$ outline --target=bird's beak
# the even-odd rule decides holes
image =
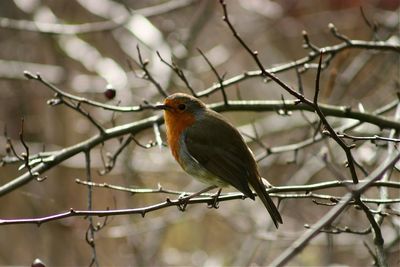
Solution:
[[[172,108],[171,107],[167,105],[163,104],[158,104],[154,106],[156,109],[164,110],[168,110]]]

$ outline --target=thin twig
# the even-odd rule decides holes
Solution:
[[[314,104],[316,113],[317,113],[320,119],[323,123],[326,129],[329,133],[330,135],[336,142],[344,151],[346,155],[349,169],[350,169],[350,173],[354,184],[357,184],[358,182],[357,174],[355,168],[354,164],[354,160],[351,152],[352,146],[348,146],[343,140],[339,138],[334,130],[328,122],[325,117],[325,116],[319,106],[318,99],[320,88],[320,75],[321,71],[322,57],[323,53],[320,54],[319,67],[317,73],[315,85]]]
[[[25,163],[24,164],[24,165],[27,169],[30,175],[36,179],[34,180],[41,182],[48,178],[46,176],[42,177],[39,177],[39,174],[36,172],[32,172],[32,168],[31,168],[29,160],[30,154],[29,146],[26,143],[24,139],[24,118],[22,118],[21,121],[21,129],[19,135],[21,144],[22,144],[25,150],[25,153],[22,153],[20,157],[22,158]],[[13,150],[14,152],[15,154],[15,150]]]
[[[318,68],[318,64],[312,64],[311,62],[315,60],[320,54],[314,52],[306,56],[295,61],[264,70],[259,70],[247,71],[244,73],[225,80],[223,84],[225,88],[247,79],[265,76],[265,72],[271,75],[280,73],[295,68],[303,68],[304,70],[314,69]],[[393,42],[385,41],[373,41],[351,40],[351,44],[343,42],[343,43],[331,46],[321,47],[319,51],[323,51],[326,56],[326,59],[331,59],[335,55],[346,50],[353,49],[375,50],[386,51],[391,51],[396,53],[400,53],[400,44],[393,44]],[[220,84],[215,84],[209,88],[197,93],[199,97],[210,95],[216,91],[220,90]],[[324,60],[324,66],[328,66],[330,60]],[[273,77],[269,77],[276,82],[278,82]],[[270,82],[268,78],[265,82]]]
[[[139,45],[136,46],[138,55],[139,63],[139,67],[143,70],[144,74],[143,74],[142,78],[149,81],[154,85],[161,96],[165,97],[169,96],[168,95],[162,87],[155,79],[147,68],[149,61],[147,60],[143,60],[141,51]]]
[[[337,28],[336,27],[333,23],[329,23],[329,25],[328,26],[331,32],[334,36],[340,40],[344,41],[346,44],[350,45],[352,44],[350,39],[346,36],[338,32]]]
[[[221,76],[210,61],[202,51],[202,50],[198,48],[198,51],[207,63],[217,78],[218,81],[220,86],[219,88],[221,91],[223,97],[223,101],[226,106],[229,106],[228,100],[224,86],[224,78],[225,74]]]
[[[344,133],[340,133],[337,135],[341,138],[345,138],[350,139],[354,141],[377,141],[377,140],[390,142],[399,143],[400,141],[400,139],[396,138],[384,137],[378,135],[370,136],[356,136]]]
[[[310,55],[315,55],[315,53],[319,53],[320,49],[320,48],[315,45],[310,41],[307,31],[303,30],[302,32],[302,36],[304,41],[303,47],[306,48],[311,49],[311,51],[314,52]]]
[[[91,261],[90,266],[99,266],[96,249],[95,238],[95,228],[92,216],[88,217],[89,223],[88,228],[86,234],[86,241],[91,248],[92,252],[92,257]],[[91,163],[90,150],[86,150],[88,151],[85,151],[85,160],[86,178],[88,183],[92,182],[91,167]],[[91,186],[89,184],[88,189],[88,210],[92,212],[93,206],[93,190]]]
[[[177,74],[177,75],[183,82],[189,90],[193,96],[197,97],[197,95],[195,91],[188,80],[187,80],[186,76],[181,68],[179,68],[175,62],[169,63],[165,60],[164,60],[161,55],[157,50],[156,52],[160,60],[172,70]]]
[[[24,71],[24,73],[25,77],[31,80],[35,80],[38,81],[50,89],[58,95],[77,102],[87,104],[91,106],[98,107],[107,110],[119,112],[134,112],[141,111],[147,107],[138,106],[126,107],[117,106],[105,104],[82,97],[81,97],[65,92],[59,88],[49,82],[40,75],[38,74],[35,75],[28,71]],[[49,104],[52,105],[57,104],[50,101]]]
[[[357,230],[349,228],[348,226],[342,227],[331,225],[319,231],[321,232],[331,234],[336,234],[347,233],[359,235],[366,235],[370,233],[371,233],[371,227],[367,227],[366,229],[362,230]],[[309,225],[305,225],[305,228],[310,229],[310,227]]]
[[[107,155],[108,161],[103,164],[104,165],[104,169],[100,171],[99,172],[100,175],[104,175],[110,172],[114,167],[116,163],[116,161],[118,157],[121,153],[130,143],[133,139],[133,135],[129,135],[120,145],[116,151],[111,155]]]
[[[73,103],[71,103],[63,98],[64,97],[59,97],[60,103],[64,104],[70,108],[76,111],[85,117],[99,130],[100,134],[104,134],[105,129],[92,117],[90,113],[85,110],[81,107],[81,102]]]

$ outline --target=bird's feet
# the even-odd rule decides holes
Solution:
[[[189,201],[193,196],[193,194],[182,193],[178,198],[178,202],[177,206],[180,211],[185,211]]]
[[[213,208],[218,209],[219,207],[219,203],[218,199],[221,193],[222,189],[223,188],[219,188],[219,189],[216,193],[211,196],[212,197],[212,201],[208,203],[208,208]]]
[[[195,193],[190,194],[186,193],[183,193],[179,196],[177,205],[179,210],[184,211],[185,211],[186,208],[190,200],[191,199],[211,190],[217,188],[217,186],[213,185],[214,186],[210,186],[202,190]],[[213,207],[218,207],[218,205],[216,204],[221,190],[219,190],[217,194],[217,196],[214,200],[214,205],[211,206]]]

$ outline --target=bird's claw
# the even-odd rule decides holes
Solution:
[[[189,195],[190,194],[184,192],[180,194],[178,198],[179,200],[184,199],[186,199]]]
[[[212,201],[208,202],[208,206],[207,207],[211,209],[214,208],[214,209],[218,209],[219,207],[219,202],[216,197],[213,196],[212,199],[213,197]]]
[[[212,197],[212,201],[208,202],[208,208],[213,208],[218,209],[219,207],[219,201],[218,199],[220,195],[221,191],[221,189],[219,189],[217,193],[211,196]]]
[[[184,211],[186,210],[188,203],[190,199],[190,195],[189,195],[186,193],[182,193],[178,198],[178,202],[177,206],[179,210],[183,212]]]
[[[186,209],[188,203],[186,200],[184,203],[180,203],[180,201],[177,206],[179,210],[180,211],[184,212]]]

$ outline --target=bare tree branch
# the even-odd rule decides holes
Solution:
[[[319,219],[317,223],[308,230],[294,242],[271,263],[271,266],[283,266],[291,260],[295,256],[300,253],[310,240],[320,233],[321,229],[328,225],[336,218],[342,213],[346,206],[352,199],[355,195],[359,195],[369,188],[372,183],[378,179],[390,168],[399,161],[400,157],[400,152],[389,160],[388,159],[388,163],[379,167],[375,170],[366,178],[366,182],[361,183],[355,188],[353,192],[350,192],[345,195],[340,203],[330,210],[326,215]]]

